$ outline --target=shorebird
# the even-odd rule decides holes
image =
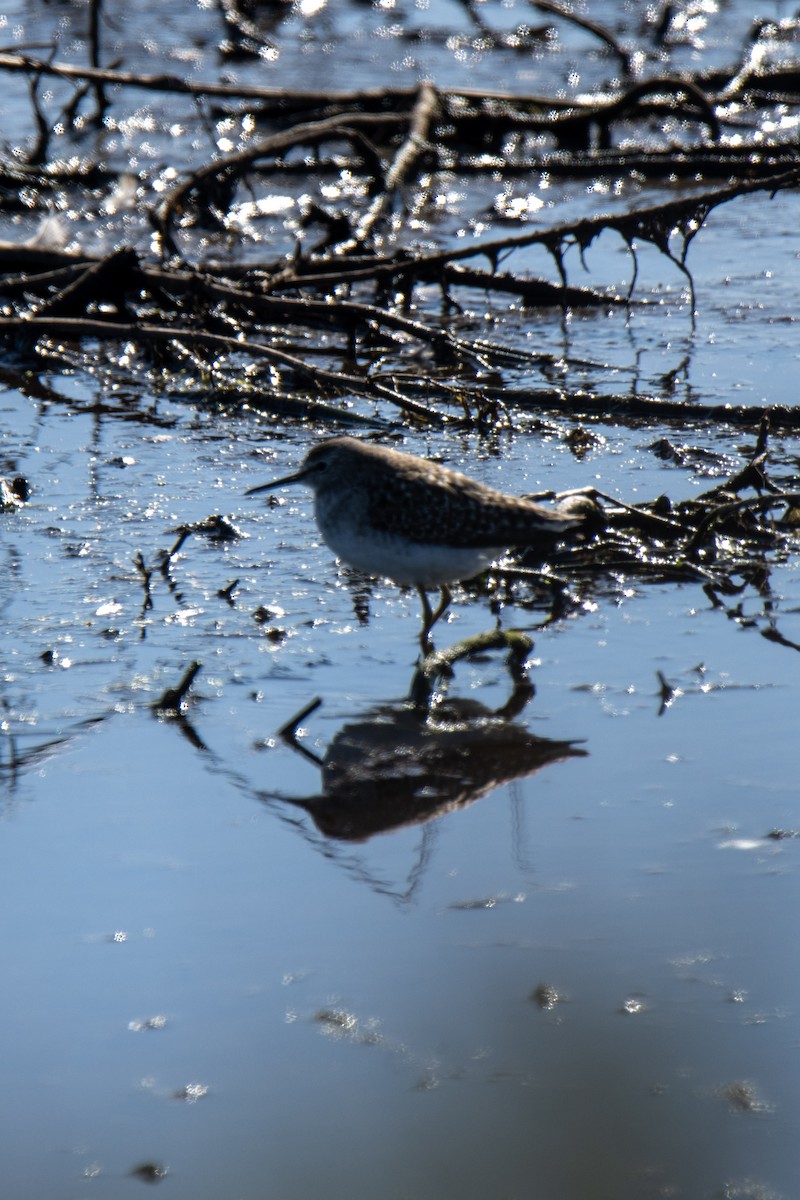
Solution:
[[[335,437],[312,447],[297,472],[247,490],[247,496],[295,483],[305,483],[314,491],[315,517],[323,540],[342,562],[374,577],[386,577],[401,586],[415,587],[421,597],[424,621],[419,641],[424,654],[431,651],[430,631],[450,604],[449,584],[473,578],[511,548],[531,546],[548,550],[560,534],[583,523],[583,517],[547,508],[535,502],[504,493],[437,463],[350,437]],[[439,604],[432,608],[426,591],[439,588]]]

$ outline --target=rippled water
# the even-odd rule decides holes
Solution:
[[[25,474],[34,490],[25,508],[0,514],[0,787],[0,886],[4,1040],[3,1179],[13,1200],[82,1195],[117,1198],[153,1182],[173,1197],[553,1198],[794,1197],[800,1184],[796,1139],[798,1015],[795,915],[800,899],[800,817],[795,756],[799,577],[794,554],[720,610],[699,586],[608,580],[569,618],[540,630],[541,607],[507,606],[502,623],[531,633],[533,696],[518,695],[499,650],[457,668],[438,730],[418,738],[403,705],[415,672],[418,598],[341,572],[317,535],[307,492],[284,492],[277,506],[242,497],[247,486],[292,469],[322,429],[204,407],[101,372],[55,366],[26,387],[10,373],[0,394],[3,474]],[[713,403],[795,404],[798,200],[789,193],[737,201],[716,211],[691,250],[699,313],[692,331],[682,281],[662,258],[644,255],[638,289],[664,303],[627,313],[574,317],[566,332],[558,314],[495,315],[504,336],[609,365],[608,391],[648,385],[678,371],[680,395]],[[748,461],[755,431],[694,425],[620,427],[610,413],[585,456],[522,420],[518,436],[408,434],[405,449],[441,456],[486,481],[517,492],[591,484],[629,501],[692,495]],[[297,26],[282,61],[288,74],[330,61],[332,86],[344,86],[336,55],[353,31],[384,24],[379,9],[344,8]],[[487,602],[460,593],[436,640],[445,645],[494,627]],[[240,536],[192,535],[163,574],[157,565],[183,524],[226,513]],[[604,237],[586,255],[593,285],[630,275],[624,252]],[[458,741],[459,720],[480,704],[488,720],[515,696],[516,712],[482,743]],[[160,716],[153,707],[194,661],[201,664],[185,720]],[[720,455],[684,468],[663,462],[650,447],[661,436]],[[387,59],[375,32],[352,37],[354,60],[371,83]],[[487,57],[469,62],[434,44],[423,48],[447,79],[469,69],[486,85]],[[194,9],[165,9],[164,44],[189,45]],[[797,470],[796,440],[774,436],[771,467],[785,476]],[[11,16],[30,39],[52,14],[26,6]],[[323,704],[304,718],[293,748],[277,732],[317,696]],[[750,6],[727,5],[720,58]],[[209,47],[196,45],[197,70],[213,70]],[[376,790],[357,768],[378,761]],[[476,320],[493,305],[474,298]]]

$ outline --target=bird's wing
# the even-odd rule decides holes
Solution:
[[[417,475],[386,478],[379,489],[370,495],[369,518],[373,527],[391,533],[399,533],[421,544],[443,544],[464,549],[501,548],[531,544],[544,537],[551,538],[582,523],[583,518],[560,513],[529,501],[525,501],[486,487],[462,475],[420,471]]]

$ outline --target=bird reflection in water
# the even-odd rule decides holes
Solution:
[[[298,741],[297,728],[322,702],[314,701],[280,731],[285,741],[321,769],[321,794],[304,798],[281,797],[306,811],[324,836],[349,842],[363,841],[377,834],[420,824],[469,805],[500,786],[528,776],[548,765],[587,753],[573,742],[538,737],[516,720],[535,692],[524,669],[531,641],[518,635],[496,632],[461,643],[444,654],[430,657],[416,670],[408,701],[380,705],[341,727],[321,757]],[[497,646],[509,648],[508,668],[513,686],[509,699],[500,709],[492,709],[472,698],[442,698],[438,690],[458,660]]]

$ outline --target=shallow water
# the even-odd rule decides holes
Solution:
[[[800,809],[796,771],[797,649],[761,635],[771,629],[800,644],[798,557],[772,565],[770,596],[747,587],[725,613],[696,585],[649,585],[621,575],[585,592],[583,607],[549,628],[519,592],[501,621],[531,633],[534,694],[502,728],[508,744],[458,747],[445,727],[409,758],[404,706],[417,654],[418,598],[341,572],[317,536],[306,491],[284,491],[277,506],[242,497],[247,486],[290,470],[324,430],[160,395],[139,375],[116,385],[100,366],[42,373],[52,394],[7,383],[1,395],[2,473],[28,476],[34,495],[21,511],[0,514],[0,785],[0,944],[4,966],[0,1021],[6,1031],[3,1177],[14,1200],[91,1195],[116,1200],[166,1171],[165,1194],[178,1197],[512,1198],[793,1197],[800,1189],[796,913],[800,899]],[[650,390],[677,370],[677,394],[708,403],[795,404],[798,197],[788,194],[739,200],[716,211],[690,251],[699,308],[693,330],[681,277],[659,256],[644,254],[637,290],[660,304],[601,316],[522,315],[476,296],[471,320],[489,335],[602,364],[607,391]],[[628,502],[703,491],[749,459],[755,432],[693,425],[621,427],[610,414],[585,457],[520,417],[517,435],[408,434],[405,449],[439,456],[515,493],[593,483]],[[431,802],[429,820],[413,822],[383,781],[359,824],[321,800],[332,769],[348,762],[348,744],[404,755]],[[513,691],[502,653],[457,668],[450,699],[498,711]],[[436,639],[442,646],[494,626],[488,603],[460,592]],[[228,513],[241,536],[225,543],[194,534],[162,575],[157,565],[180,525]],[[662,436],[720,454],[719,470],[668,465],[649,449]],[[586,255],[592,285],[629,278],[628,256],[604,237]],[[152,707],[194,661],[201,664],[185,721],[158,715]],[[300,744],[326,762],[327,776],[277,732],[317,696],[323,704],[302,722]],[[773,436],[771,470],[796,474],[796,440]],[[297,59],[322,56],[317,29],[292,44]],[[425,772],[428,753],[451,773],[451,791]],[[340,38],[356,10],[325,17]],[[153,571],[149,608],[136,555]],[[177,44],[189,17],[171,14]],[[726,6],[731,28],[749,5]],[[659,671],[674,691],[663,707]]]
[[[16,431],[15,463],[32,477],[53,482],[5,523],[4,684],[9,749],[31,758],[5,778],[2,860],[7,1061],[7,1168],[17,1197],[77,1192],[86,1173],[103,1195],[117,1196],[130,1169],[162,1163],[176,1195],[315,1195],[523,1195],[533,1174],[545,1195],[713,1194],[726,1181],[754,1179],[788,1196],[796,1185],[795,1109],[797,845],[765,835],[799,826],[793,743],[797,677],[794,653],[713,610],[699,587],[624,584],[582,615],[535,634],[534,696],[514,722],[534,735],[584,752],[515,766],[477,756],[460,765],[462,806],[429,822],[355,841],[322,831],[296,802],[321,795],[320,770],[278,740],[276,730],[316,695],[324,705],[306,721],[304,744],[322,756],[345,726],[398,715],[412,675],[418,614],[415,599],[375,584],[365,625],[357,623],[351,586],[317,540],[304,492],[271,510],[239,496],[264,470],[257,447],[281,468],[296,459],[309,435],[298,428],[281,444],[253,419],[214,417],[214,443],[188,410],[167,436],[119,421],[39,409],[7,392],[3,420]],[[511,440],[500,463],[474,452],[472,470],[520,489],[589,473],[624,494],[685,493],[698,480],[666,469],[629,436],[575,465],[558,445]],[[172,565],[173,590],[157,578],[149,613],[132,559],[171,545],[176,520],[232,508],[245,537],[225,547],[196,536]],[[497,709],[511,692],[500,654],[458,672],[453,694]],[[203,662],[188,727],[153,715],[149,707],[193,659]],[[492,626],[485,603],[461,598],[437,637],[445,643]],[[782,633],[796,637],[797,564],[773,572]],[[682,694],[659,716],[659,670]],[[510,607],[504,623],[530,627],[538,614]],[[531,998],[545,984],[561,999],[550,1012]],[[487,770],[513,778],[480,796]],[[238,577],[233,608],[216,594]],[[252,616],[261,604],[274,610],[260,626]]]

